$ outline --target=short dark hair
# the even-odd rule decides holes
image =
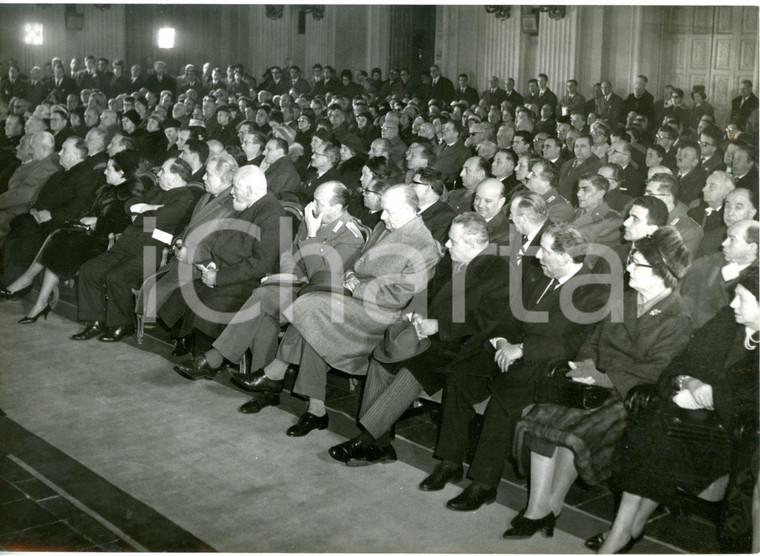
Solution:
[[[193,153],[198,155],[199,159],[202,164],[205,164],[210,152],[208,144],[204,141],[201,141],[197,139],[189,139],[186,143],[188,150]]]
[[[179,176],[184,182],[188,182],[192,175],[192,170],[188,163],[177,157],[172,159],[173,161],[170,167],[170,171],[175,174]]]
[[[639,206],[647,211],[647,224],[659,227],[666,225],[668,220],[668,211],[667,207],[663,201],[656,197],[647,195],[643,195],[634,199],[631,206]]]
[[[548,227],[544,233],[552,236],[553,240],[552,245],[552,249],[557,252],[569,255],[574,263],[582,263],[586,256],[588,245],[588,241],[584,234],[568,223],[558,223]]]
[[[422,168],[415,170],[414,177],[419,177],[420,182],[430,186],[435,194],[440,195],[443,193],[444,183],[440,172],[431,168]]]
[[[690,264],[691,253],[684,243],[679,232],[675,228],[668,226],[658,228],[652,235],[636,240],[636,249],[645,259],[650,266],[653,273],[661,278],[667,287],[674,289],[678,286],[679,279],[683,277]]]

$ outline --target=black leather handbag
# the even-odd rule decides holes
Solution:
[[[571,371],[567,361],[559,361],[549,365],[547,372],[542,378],[537,381],[534,402],[539,403],[549,403],[579,409],[594,409],[599,407],[613,394],[611,389],[595,385],[583,384],[565,376],[567,372]]]
[[[685,409],[680,407],[673,402],[669,401],[660,405],[660,411],[661,421],[667,437],[685,441],[702,443],[712,445],[729,445],[733,442],[730,433],[720,421],[715,411],[704,409]]]

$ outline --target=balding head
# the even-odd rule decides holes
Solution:
[[[760,254],[758,248],[760,244],[760,223],[753,220],[742,220],[735,223],[728,228],[725,239],[722,244],[723,254],[727,263],[735,263],[741,266],[750,264],[757,261]]]
[[[493,178],[487,178],[476,186],[473,202],[473,207],[475,211],[488,221],[492,220],[502,209],[506,201],[505,189],[502,182]]]
[[[419,204],[418,197],[410,185],[394,185],[387,189],[383,194],[381,200],[381,207],[383,211],[381,218],[385,225],[386,229],[392,231],[400,228],[416,217]]]
[[[668,174],[673,175],[673,171],[669,167],[661,165],[657,165],[652,167],[648,169],[647,175],[647,179],[651,179],[654,175],[659,174]]]
[[[53,135],[50,133],[45,131],[41,131],[30,135],[30,145],[32,157],[35,160],[41,160],[49,156],[54,152],[55,146],[55,141]]]
[[[488,175],[490,170],[488,162],[478,156],[467,159],[463,166],[462,170],[460,174],[464,187],[473,192],[479,183],[481,183]]]
[[[728,193],[724,205],[724,223],[729,227],[739,221],[753,219],[757,214],[757,194],[746,188],[737,188]]]
[[[238,169],[233,179],[233,187],[232,191],[233,203],[233,208],[240,213],[250,207],[267,193],[267,182],[264,173],[258,166],[248,165]]]

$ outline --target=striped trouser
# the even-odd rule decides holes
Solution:
[[[371,359],[367,376],[360,412],[359,422],[364,429],[376,439],[388,431],[391,427],[419,396],[423,388],[408,369],[402,367],[396,375],[389,373],[376,359]]]

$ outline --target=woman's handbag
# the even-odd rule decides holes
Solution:
[[[692,442],[697,442],[716,446],[723,445],[729,446],[733,441],[728,431],[720,421],[715,411],[704,409],[683,409],[671,401],[660,405],[661,422],[667,437]]]
[[[610,396],[613,390],[600,386],[586,384],[572,380],[564,375],[571,370],[567,361],[558,361],[550,364],[546,375],[537,381],[534,402],[539,403],[547,403],[580,409],[594,409],[600,407]]]

